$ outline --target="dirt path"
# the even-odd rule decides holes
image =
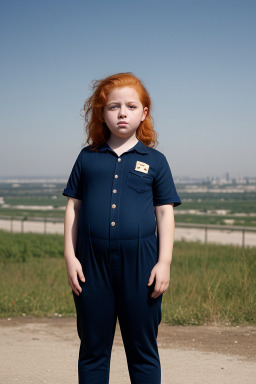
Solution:
[[[254,384],[256,380],[256,327],[246,326],[240,327],[214,326],[171,326],[161,323],[159,328],[158,343],[162,369],[162,384],[198,384],[202,383],[213,384]],[[0,319],[0,384],[12,384],[16,383],[25,384],[33,383],[64,384],[70,384],[77,383],[77,361],[79,346],[79,341],[76,331],[76,318],[45,318],[23,317],[22,318]],[[118,322],[112,352],[110,371],[110,384],[130,384],[125,354]]]

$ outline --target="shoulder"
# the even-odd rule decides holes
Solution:
[[[149,154],[157,158],[162,159],[164,156],[165,158],[165,155],[157,149],[155,148],[144,146],[146,147]]]
[[[167,158],[166,157],[162,152],[155,148],[145,146],[147,152],[150,158],[151,162],[152,162],[157,166],[155,167],[159,167],[162,162],[167,162]]]
[[[91,145],[87,145],[83,147],[78,154],[78,157],[82,157],[82,158],[86,156],[88,156],[88,154],[90,154],[94,152],[94,151],[91,150]]]

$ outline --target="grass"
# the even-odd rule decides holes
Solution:
[[[191,198],[191,194],[181,193],[183,205],[182,209],[194,209],[206,212],[206,211],[211,210],[228,210],[229,214],[234,214],[238,213],[247,214],[256,213],[255,200],[256,196],[252,198],[250,196],[250,200],[244,200],[244,195],[237,196],[237,199],[227,199],[226,194],[225,195],[225,201],[220,200],[221,196],[217,196],[213,199],[209,196],[202,196],[197,200],[193,193],[193,200],[189,201]]]
[[[50,210],[42,211],[44,210],[36,210],[38,209],[33,210],[29,209],[25,209],[7,208],[1,208],[0,206],[0,216],[5,217],[19,218],[21,220],[24,218],[30,217],[34,217],[41,218],[43,222],[44,218],[50,218],[48,219],[55,218],[61,219],[63,220],[65,212],[64,210],[57,209],[59,208],[55,206],[54,209]]]
[[[256,227],[256,217],[240,216],[224,215],[226,216],[218,215],[209,215],[205,214],[205,215],[183,214],[176,214],[175,217],[175,222],[180,223],[195,224],[204,224],[227,225],[225,221],[226,220],[234,220],[233,226],[239,226]]]
[[[163,298],[163,321],[172,324],[202,324],[212,322],[236,324],[256,324],[256,248],[245,248],[244,251],[240,247],[234,246],[226,246],[210,244],[204,245],[197,243],[187,243],[183,241],[175,243],[174,250],[173,261],[171,267],[171,274],[170,285]]]
[[[234,325],[256,323],[256,248],[242,248],[235,246],[229,246],[181,242],[175,242],[171,270],[171,276],[169,288],[163,295],[162,308],[162,322],[173,324],[200,324],[216,322]],[[56,313],[66,316],[75,315],[75,308],[71,289],[68,285],[63,250],[64,239],[62,235],[48,235],[27,233],[23,234],[0,231],[0,271],[1,275],[0,284],[0,317],[7,317],[19,316],[23,314],[39,316],[52,316]]]

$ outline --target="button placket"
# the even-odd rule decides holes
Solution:
[[[121,174],[123,163],[121,157],[118,157],[116,162],[112,187],[110,219],[110,240],[115,241],[115,239],[118,243],[119,237],[119,212],[121,185]],[[112,245],[114,248],[114,244],[112,241]]]

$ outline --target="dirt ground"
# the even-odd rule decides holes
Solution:
[[[224,325],[190,326],[172,326],[162,323],[159,327],[158,342],[162,373],[162,384],[198,384],[202,383],[213,384],[256,384],[256,327],[250,326],[229,327]],[[76,329],[76,318],[37,318],[28,316],[19,318],[0,318],[0,384],[28,383],[69,384],[78,383],[77,374],[77,363],[79,347],[79,341]],[[112,350],[110,372],[110,384],[130,384],[125,352],[118,322]]]

